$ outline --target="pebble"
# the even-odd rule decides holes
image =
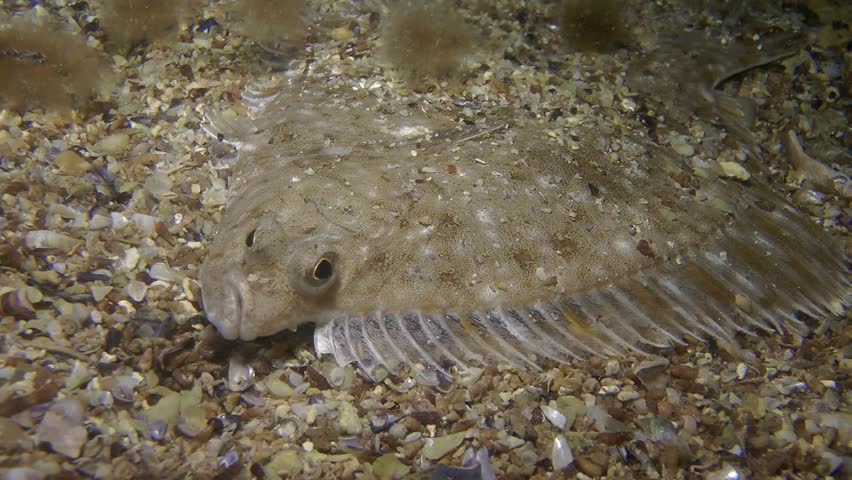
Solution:
[[[669,142],[673,150],[680,155],[687,157],[694,155],[695,151],[693,146],[688,143],[684,138],[680,137],[675,137]]]
[[[136,302],[141,302],[145,298],[148,288],[146,284],[142,282],[137,280],[133,280],[127,284],[126,290],[128,295]]]
[[[96,302],[100,302],[102,300],[112,291],[112,287],[108,285],[90,285],[89,289],[92,293],[92,297]]]
[[[342,432],[347,435],[360,435],[362,428],[360,421],[360,417],[355,407],[350,402],[341,402],[338,415],[338,423]]]
[[[404,464],[393,454],[388,453],[379,457],[374,461],[372,466],[374,475],[380,480],[391,480],[403,478],[410,473],[410,467]]]
[[[744,181],[748,180],[751,176],[749,172],[740,164],[736,162],[728,161],[722,161],[718,163],[722,169],[724,176],[737,179],[738,180]]]
[[[91,163],[86,159],[73,150],[65,150],[56,156],[55,163],[60,170],[66,173],[75,174],[79,175],[87,172],[92,169]]]
[[[430,460],[437,460],[441,458],[458,447],[464,440],[467,432],[461,432],[441,437],[427,438],[424,446],[421,452],[424,458]]]
[[[79,242],[75,239],[69,236],[49,230],[33,230],[26,233],[24,239],[26,247],[30,249],[53,249],[65,251],[71,251]]]
[[[113,155],[117,155],[126,151],[129,147],[130,139],[129,135],[121,133],[116,134],[112,134],[100,140],[93,146],[93,150],[98,153]]]
[[[45,415],[38,427],[36,433],[37,441],[49,443],[54,451],[72,459],[80,456],[81,450],[88,438],[87,431],[83,424],[84,420],[84,412],[80,403],[73,399],[63,399],[54,403]]]
[[[626,388],[617,394],[616,397],[619,401],[626,402],[632,401],[641,398],[641,394],[637,391],[633,389],[628,389]]]
[[[266,390],[273,396],[277,398],[285,398],[293,396],[293,388],[288,383],[280,379],[284,372],[283,370],[276,370],[268,375],[264,382],[266,385]]]

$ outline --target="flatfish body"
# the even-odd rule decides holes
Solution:
[[[451,371],[494,362],[536,369],[545,357],[559,362],[590,355],[609,355],[681,343],[686,336],[729,338],[738,331],[806,329],[794,314],[801,311],[823,318],[832,304],[841,305],[849,291],[846,267],[832,239],[784,200],[758,186],[693,175],[680,159],[646,141],[625,137],[603,126],[574,128],[561,135],[530,119],[505,116],[479,126],[460,125],[452,115],[427,105],[396,106],[362,94],[315,91],[298,82],[284,82],[250,101],[260,110],[253,121],[226,113],[211,115],[211,130],[239,148],[227,206],[200,275],[208,320],[227,338],[249,340],[316,322],[315,343],[318,354],[332,354],[341,364],[354,362],[374,378],[407,366],[424,382],[437,382]]]

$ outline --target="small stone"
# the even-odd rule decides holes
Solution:
[[[283,473],[285,477],[294,476],[301,472],[303,467],[303,460],[299,451],[294,449],[286,449],[275,454],[270,461],[266,464],[264,468],[267,478],[279,478]]]
[[[38,441],[49,443],[54,451],[72,459],[80,456],[81,450],[88,438],[87,431],[83,424],[84,420],[84,412],[80,403],[72,399],[63,399],[55,403],[45,415],[38,427],[36,434]]]
[[[0,417],[0,451],[8,451],[15,450],[29,443],[30,443],[30,438],[19,425],[10,419],[4,417]]]
[[[665,371],[670,363],[667,359],[661,357],[656,359],[642,362],[634,368],[634,372],[645,387],[649,389],[664,389],[669,383],[670,377]]]
[[[761,419],[765,417],[767,412],[767,403],[765,398],[759,395],[752,393],[747,393],[743,399],[742,403],[743,409],[750,413],[755,419]]]
[[[87,159],[84,158],[76,152],[72,150],[65,150],[56,156],[55,163],[60,170],[64,172],[77,175],[82,174],[91,170],[92,166]]]
[[[685,365],[673,365],[669,371],[672,377],[687,380],[695,380],[699,373],[697,368],[691,366]]]
[[[397,459],[395,455],[389,453],[381,456],[373,462],[373,474],[380,480],[388,480],[401,479],[410,473],[410,468]]]
[[[293,395],[293,388],[283,380],[281,380],[281,376],[285,373],[283,370],[276,370],[267,376],[265,380],[265,384],[268,392],[273,396],[277,398],[287,398]]]
[[[418,223],[419,223],[424,226],[429,226],[433,223],[431,217],[427,216],[423,216],[418,219]]]
[[[570,428],[574,424],[577,417],[583,415],[585,415],[586,409],[585,403],[579,398],[572,396],[565,396],[557,399],[557,407],[562,414],[566,416],[566,428]]]
[[[565,437],[562,435],[558,435],[554,440],[551,455],[552,466],[555,471],[560,471],[569,467],[574,461],[574,457]]]
[[[684,138],[679,137],[675,137],[669,142],[673,150],[680,155],[687,157],[692,156],[695,152],[694,147],[687,142]]]
[[[342,432],[347,435],[357,435],[361,433],[362,428],[360,422],[360,417],[355,407],[350,403],[346,402],[342,402],[339,407],[338,424]]]
[[[26,247],[30,249],[54,249],[68,252],[74,248],[79,243],[76,239],[60,233],[48,230],[33,230],[26,233],[24,239]]]
[[[94,374],[88,369],[86,364],[79,361],[80,360],[75,360],[73,364],[71,372],[65,381],[65,387],[70,390],[76,389],[87,382]]]
[[[112,223],[111,218],[104,215],[96,214],[92,216],[89,222],[89,230],[101,230],[110,227]]]
[[[458,433],[440,437],[430,438],[426,439],[422,452],[423,457],[429,460],[437,460],[455,449],[464,441],[467,432],[460,432]]]
[[[106,297],[108,293],[112,291],[112,287],[108,285],[92,285],[88,288],[92,293],[92,297],[96,302],[100,302],[102,300]]]
[[[625,389],[618,393],[616,397],[619,401],[626,402],[632,401],[637,399],[641,397],[640,393],[633,389]]]
[[[141,302],[145,298],[147,290],[147,285],[140,281],[135,280],[128,283],[126,289],[127,289],[127,293],[133,300],[137,302]]]
[[[332,30],[330,35],[333,40],[339,41],[348,40],[353,36],[353,32],[349,29],[345,27],[339,27]]]
[[[126,151],[129,147],[130,137],[126,134],[112,134],[98,141],[93,147],[94,151],[104,154],[117,155]]]
[[[527,443],[522,439],[511,435],[507,435],[506,437],[501,439],[497,441],[497,443],[508,450],[512,450],[517,448]]]
[[[726,161],[722,161],[718,163],[722,169],[723,175],[726,177],[734,178],[738,180],[745,181],[749,179],[751,175],[742,165],[736,162]]]

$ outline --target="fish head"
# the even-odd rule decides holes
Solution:
[[[225,338],[249,341],[287,329],[294,330],[303,323],[309,322],[323,311],[332,308],[341,282],[341,256],[337,250],[339,235],[319,232],[302,221],[305,216],[273,214],[276,205],[267,205],[268,212],[228,215],[224,218],[199,275],[202,283],[203,300],[208,319]]]

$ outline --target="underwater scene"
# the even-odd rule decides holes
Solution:
[[[852,331],[849,324],[852,208],[852,4],[839,0],[81,0],[6,0],[0,4],[0,469],[3,479],[128,478],[207,479],[678,479],[849,478],[852,470]]]

